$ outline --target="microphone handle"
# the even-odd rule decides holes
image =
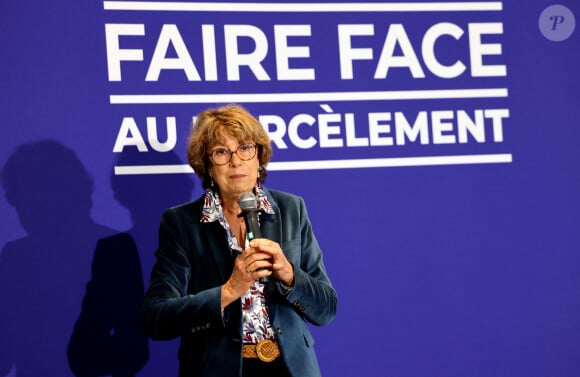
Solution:
[[[243,212],[243,214],[247,230],[247,236],[249,241],[250,241],[256,238],[262,238],[258,218],[258,211],[254,210],[248,210]]]
[[[242,213],[246,224],[248,241],[250,241],[256,238],[262,238],[261,233],[259,225],[258,216],[258,210],[246,210]],[[260,283],[266,284],[268,281],[268,276],[259,278]]]

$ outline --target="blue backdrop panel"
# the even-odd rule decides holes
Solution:
[[[304,196],[328,269],[339,296],[339,312],[331,325],[313,329],[322,373],[326,376],[445,377],[560,377],[580,375],[580,159],[577,154],[580,131],[580,40],[577,24],[580,5],[574,0],[559,1],[405,2],[232,2],[226,3],[78,1],[63,0],[37,3],[5,2],[0,5],[1,35],[0,120],[2,124],[0,163],[4,196],[0,197],[0,377],[42,376],[53,377],[100,375],[175,376],[177,372],[177,342],[148,342],[138,324],[139,305],[154,261],[158,223],[164,208],[202,195],[201,185],[186,164],[185,147],[192,119],[201,109],[225,103],[238,102],[258,116],[273,140],[274,153],[265,185]]]

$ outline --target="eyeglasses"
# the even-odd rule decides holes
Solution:
[[[241,144],[233,151],[231,151],[227,148],[219,148],[211,152],[209,155],[212,161],[216,165],[224,165],[230,162],[233,154],[236,153],[241,160],[245,161],[250,160],[255,157],[256,153],[256,145],[252,144]]]

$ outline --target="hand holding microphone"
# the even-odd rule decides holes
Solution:
[[[245,192],[240,195],[238,200],[242,213],[238,216],[243,216],[245,221],[247,232],[247,238],[251,243],[251,247],[256,250],[254,255],[248,257],[248,262],[246,265],[246,273],[251,274],[256,272],[260,273],[265,270],[271,271],[277,279],[288,286],[294,286],[294,270],[292,265],[287,259],[280,246],[277,242],[262,238],[259,224],[257,199],[253,193],[249,192]],[[262,276],[259,281],[265,284],[268,280],[268,276]],[[265,253],[268,257],[266,258],[262,257]]]

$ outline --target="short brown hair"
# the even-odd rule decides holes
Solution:
[[[260,174],[258,180],[261,184],[265,181],[266,173],[266,167],[272,153],[272,149],[268,135],[258,120],[240,105],[231,104],[220,107],[207,109],[198,114],[194,123],[188,140],[187,151],[188,162],[201,181],[204,189],[209,188],[211,183],[209,169],[211,162],[207,152],[214,146],[222,142],[226,133],[242,143],[250,141],[256,143]]]

